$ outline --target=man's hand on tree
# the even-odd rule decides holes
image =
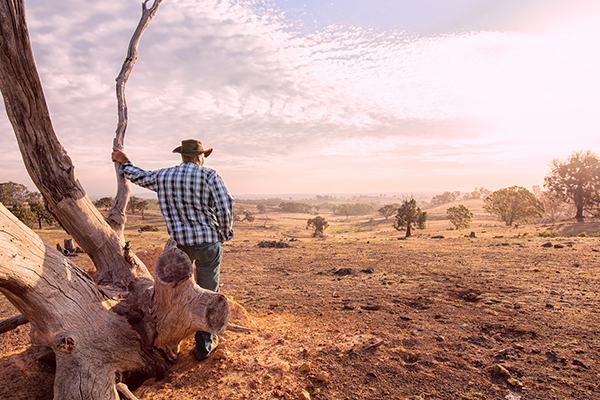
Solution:
[[[111,160],[114,162],[118,162],[122,164],[126,162],[130,161],[129,157],[121,150],[115,147],[114,146],[111,156]]]

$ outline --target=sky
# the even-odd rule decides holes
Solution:
[[[205,165],[218,171],[233,195],[320,194],[353,193],[367,194],[459,191],[469,192],[482,185],[491,190],[515,185],[524,186],[542,185],[552,159],[565,159],[574,151],[591,150],[600,154],[600,2],[593,0],[369,0],[320,1],[309,0],[164,0],[141,40],[139,57],[125,89],[129,116],[124,148],[134,163],[147,171],[179,164],[180,158],[171,152],[183,139],[194,138],[215,149]],[[84,0],[25,0],[27,20],[38,67],[56,133],[75,165],[77,176],[90,196],[115,196],[116,180],[110,154],[117,122],[115,79],[124,60],[127,46],[141,14],[141,0],[122,0],[110,3]],[[15,137],[4,111],[0,111],[0,181],[16,181],[36,190],[25,172]],[[133,194],[145,192],[132,186]]]

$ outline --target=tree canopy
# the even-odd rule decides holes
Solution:
[[[484,209],[488,212],[497,216],[499,220],[510,226],[514,223],[527,222],[533,219],[543,217],[545,211],[543,202],[527,189],[519,186],[512,186],[512,187],[500,189],[492,193],[484,199]]]
[[[393,216],[397,211],[400,206],[400,205],[396,203],[391,203],[393,204],[387,204],[378,209],[378,213],[382,215],[386,220],[391,216]]]
[[[406,233],[405,237],[411,237],[411,228],[422,229],[426,228],[427,213],[422,211],[418,206],[415,199],[411,199],[403,202],[403,203],[398,209],[396,217],[396,221],[393,225],[394,228],[399,231],[406,229]]]
[[[324,231],[329,225],[325,218],[321,216],[317,216],[307,221],[307,227],[306,229],[314,228],[313,238],[314,237],[319,236],[323,236],[324,232]]]
[[[473,218],[474,214],[465,206],[461,204],[457,206],[451,207],[446,210],[446,216],[455,227],[456,229],[469,228]]]
[[[565,160],[553,160],[550,173],[544,179],[544,187],[563,201],[575,205],[576,209],[576,213],[575,217],[579,222],[583,221],[584,216],[584,212],[594,212],[596,208],[600,205],[600,160],[596,154],[588,150],[589,151],[574,152]]]
[[[6,206],[10,206],[18,202],[26,202],[30,200],[41,200],[41,195],[37,192],[33,192],[29,191],[25,185],[9,181],[7,182],[0,183],[0,202]]]

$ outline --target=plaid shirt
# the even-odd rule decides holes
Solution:
[[[234,200],[228,191],[219,175],[213,170],[193,163],[185,162],[177,166],[154,171],[145,171],[127,161],[121,168],[121,173],[133,183],[158,193],[159,204],[163,215],[166,220],[168,232],[172,238],[180,245],[189,246],[230,240],[234,234],[232,229]]]

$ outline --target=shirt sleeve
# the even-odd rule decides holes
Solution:
[[[134,165],[132,162],[129,161],[122,164],[120,172],[131,182],[141,187],[157,192],[158,188],[157,179],[158,171],[146,171]]]
[[[219,233],[220,239],[224,242],[233,238],[234,232],[232,228],[234,208],[234,200],[219,175],[215,175],[211,187],[211,193],[215,203],[215,213],[219,229]]]

